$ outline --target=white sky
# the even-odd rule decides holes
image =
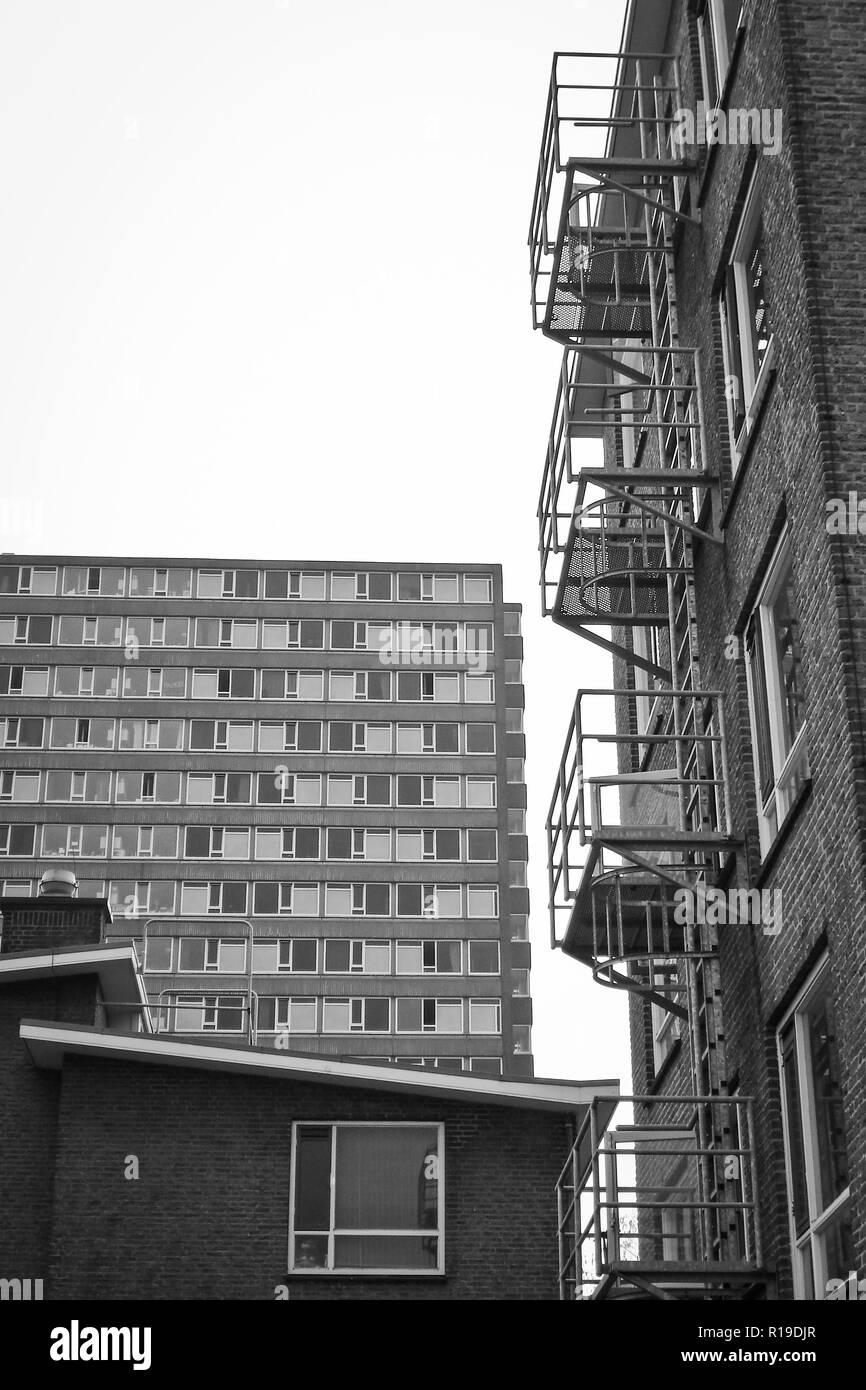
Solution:
[[[548,945],[545,819],[575,688],[611,684],[605,655],[540,618],[535,513],[560,351],[531,330],[526,233],[553,49],[617,49],[624,5],[593,0],[361,0],[6,0],[0,13],[0,305],[0,549],[45,552],[504,563],[507,599],[524,603],[536,1074],[630,1079],[625,1001]]]

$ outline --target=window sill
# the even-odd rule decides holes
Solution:
[[[755,886],[760,889],[764,885],[793,829],[794,824],[811,794],[812,786],[812,777],[805,779],[775,838],[762,859]]]
[[[415,1273],[403,1270],[386,1273],[375,1271],[347,1271],[342,1273],[335,1271],[322,1271],[312,1269],[288,1271],[279,1282],[297,1281],[303,1279],[330,1282],[350,1280],[354,1281],[363,1280],[371,1282],[390,1282],[396,1279],[427,1282],[433,1284],[441,1284],[447,1281],[449,1276],[444,1271],[439,1273],[423,1272]]]

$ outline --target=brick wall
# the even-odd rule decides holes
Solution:
[[[362,1090],[71,1058],[65,1064],[59,1117],[55,1212],[48,1296],[52,1298],[139,1299],[271,1299],[286,1276],[291,1130],[293,1120],[441,1121],[445,1124],[446,1279],[289,1278],[291,1299],[554,1299],[558,1296],[555,1183],[569,1146],[562,1116],[407,1096],[389,1097]],[[139,1159],[139,1180],[124,1179],[125,1158],[133,1154]]]

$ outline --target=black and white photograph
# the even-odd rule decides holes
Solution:
[[[599,1360],[651,1348],[659,1371],[712,1362],[830,1368],[847,1315],[815,1305],[866,1300],[866,188],[856,158],[866,139],[866,4],[850,0],[329,0],[2,0],[0,35],[0,1321],[29,1373],[249,1374],[299,1333],[333,1337],[332,1301],[348,1316],[345,1354],[370,1304],[489,1303],[615,1304],[562,1315]],[[206,1303],[245,1303],[226,1349]]]

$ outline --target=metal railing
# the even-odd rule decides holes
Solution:
[[[682,85],[678,55],[661,53],[576,53],[554,54],[533,198],[528,239],[534,328],[550,327],[551,283],[562,274],[562,248],[567,226],[574,171],[579,170],[603,181],[587,189],[588,208],[599,222],[614,218],[613,205],[600,207],[593,197],[608,197],[609,190],[654,203],[661,198],[672,213],[677,209],[672,179],[689,171],[677,140]],[[638,162],[642,167],[636,172],[643,192],[621,181]],[[586,81],[587,72],[598,80]]]
[[[537,509],[543,616],[553,614],[563,581],[564,557],[578,546],[596,550],[595,532],[604,530],[608,541],[630,524],[625,518],[646,514],[645,531],[664,547],[663,526],[669,522],[691,529],[682,489],[692,489],[692,516],[699,510],[703,487],[709,478],[698,351],[689,348],[643,348],[638,355],[621,350],[604,361],[586,359],[573,348],[563,354]],[[572,446],[574,440],[604,440],[603,464],[577,463]],[[616,496],[585,512],[586,489],[593,485]]]
[[[713,857],[731,841],[729,782],[722,698],[718,691],[648,687],[644,689],[588,688],[577,693],[547,819],[551,936],[552,946],[563,945],[558,919],[565,912],[571,920],[578,897],[590,893],[594,881],[627,860],[676,886],[693,884],[696,870],[714,867]],[[616,766],[610,770],[606,747],[616,749]]]
[[[559,1278],[561,1299],[570,1301],[620,1295],[625,1291],[650,1297],[735,1297],[760,1277],[762,1262],[752,1101],[742,1096],[671,1097],[667,1096],[621,1096],[617,1104],[632,1104],[641,1119],[612,1129],[603,1121],[611,1107],[596,1097],[588,1107],[557,1183]],[[712,1116],[713,1140],[707,1138],[706,1116]]]

